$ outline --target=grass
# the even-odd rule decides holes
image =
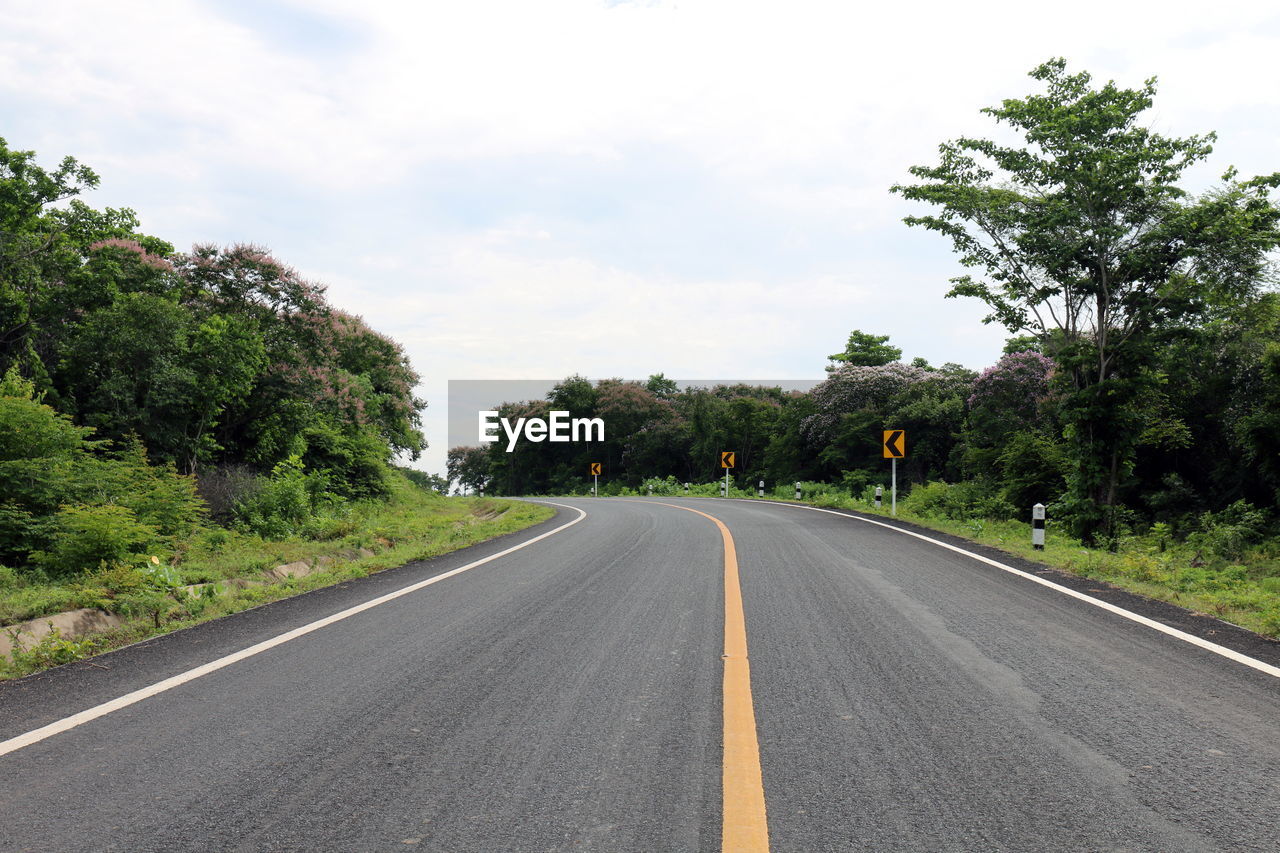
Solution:
[[[439,555],[531,526],[552,516],[555,510],[544,505],[488,498],[446,498],[396,476],[390,501],[354,505],[342,517],[330,519],[309,538],[299,537],[276,541],[220,528],[205,528],[178,548],[172,565],[174,585],[215,584],[179,601],[177,597],[132,589],[126,578],[137,578],[137,573],[102,569],[59,582],[34,579],[0,566],[0,627],[71,609],[94,606],[126,617],[123,626],[90,638],[68,638],[53,634],[29,649],[15,650],[11,657],[0,656],[0,680],[19,676],[304,592]],[[239,588],[234,581],[262,580],[262,572],[284,563],[313,559],[362,548],[374,551],[374,555],[344,559],[304,577]]]

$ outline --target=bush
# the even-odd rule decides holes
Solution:
[[[331,424],[321,421],[307,427],[302,434],[307,448],[301,459],[308,469],[328,475],[328,488],[341,497],[356,500],[367,499],[384,500],[390,496],[389,469],[385,461],[390,455],[389,447],[378,436],[367,430],[342,430]]]
[[[656,496],[674,496],[683,495],[683,483],[678,482],[674,476],[668,476],[664,479],[658,477],[646,479],[639,489],[640,495],[646,495],[651,493]]]
[[[139,521],[129,507],[109,505],[75,505],[62,508],[53,519],[53,532],[48,550],[35,552],[32,556],[34,563],[52,575],[65,575],[88,569],[107,568],[133,563],[156,544],[159,535],[154,528]]]
[[[1003,520],[1018,518],[1021,512],[985,483],[968,481],[952,485],[941,481],[934,481],[921,486],[913,487],[907,497],[899,501],[906,511],[925,517],[941,517],[956,520],[986,519]],[[1028,506],[1026,514],[1031,510]]]
[[[834,503],[844,500],[849,496],[845,488],[841,485],[807,481],[800,482],[802,500],[820,503]],[[781,485],[775,489],[775,495],[789,499],[795,499],[795,482]]]
[[[266,538],[286,538],[301,531],[319,510],[335,506],[341,501],[337,496],[328,491],[328,478],[321,474],[305,472],[299,456],[293,456],[275,466],[270,478],[264,481],[234,508],[237,525]]]
[[[1038,431],[1017,432],[1009,437],[998,458],[1004,500],[1013,507],[1025,508],[1022,513],[1027,514],[1035,503],[1050,504],[1065,492],[1069,461],[1063,442],[1051,440]]]
[[[1216,592],[1232,590],[1241,586],[1247,581],[1247,573],[1244,566],[1232,565],[1219,570],[1197,567],[1185,569],[1178,573],[1172,588],[1182,592]]]
[[[1188,543],[1202,553],[1224,560],[1237,560],[1248,546],[1261,540],[1265,534],[1268,521],[1266,512],[1256,508],[1243,500],[1239,500],[1217,513],[1207,512],[1201,515],[1199,521],[1200,529],[1188,536]]]
[[[231,464],[205,470],[199,473],[197,479],[197,489],[200,496],[208,506],[209,512],[213,519],[219,522],[229,522],[235,519],[235,507],[250,498],[252,494],[260,489],[262,484],[259,477],[250,466],[239,464]]]
[[[149,465],[146,450],[135,435],[112,458],[99,463],[104,472],[103,480],[109,482],[114,501],[133,510],[139,521],[155,528],[161,536],[172,540],[187,537],[205,517],[208,509],[198,494],[195,478],[178,474],[171,462],[161,466]]]
[[[0,564],[0,591],[19,588],[25,584],[25,579],[20,576],[13,568]]]

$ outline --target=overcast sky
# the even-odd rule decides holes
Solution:
[[[981,305],[943,298],[949,278],[961,272],[944,238],[901,224],[909,206],[887,191],[913,164],[932,163],[938,142],[993,130],[979,109],[1036,89],[1026,72],[1052,56],[1129,87],[1157,75],[1161,90],[1149,124],[1164,134],[1220,133],[1215,155],[1191,180],[1204,189],[1232,163],[1246,176],[1280,170],[1280,13],[1258,2],[1100,3],[601,2],[550,0],[431,2],[212,2],[0,2],[0,133],[14,149],[35,149],[46,166],[70,153],[99,172],[103,183],[89,204],[135,208],[146,231],[176,244],[256,242],[329,289],[330,300],[402,342],[423,379],[429,450],[420,467],[443,470],[446,380],[586,376],[816,378],[853,328],[889,335],[907,356],[982,368],[997,359],[1005,332],[980,323]]]

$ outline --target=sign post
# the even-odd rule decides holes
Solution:
[[[891,514],[896,516],[896,459],[905,457],[905,430],[884,430],[882,440],[883,457],[891,459]]]
[[[590,465],[590,472],[593,477],[593,497],[598,497],[598,478],[601,471],[601,463],[597,462],[592,462]]]
[[[722,496],[727,498],[729,487],[729,471],[734,467],[736,454],[734,451],[724,451],[720,453],[721,459],[721,464],[725,472],[724,483],[722,487]]]

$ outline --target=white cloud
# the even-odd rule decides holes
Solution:
[[[998,354],[1000,331],[977,324],[981,306],[940,298],[958,268],[941,237],[908,231],[898,222],[906,207],[885,191],[913,164],[930,161],[943,138],[993,131],[978,109],[1034,89],[1024,72],[1055,54],[1127,86],[1158,74],[1162,85],[1151,125],[1173,135],[1219,130],[1218,157],[1196,177],[1203,186],[1233,162],[1246,174],[1273,170],[1280,131],[1274,75],[1280,20],[1255,2],[1119,4],[1094,0],[1056,7],[1021,2],[878,4],[717,0],[619,4],[573,0],[441,3],[269,2],[11,2],[4,3],[0,45],[0,133],[16,148],[36,148],[47,162],[70,152],[103,174],[103,188],[90,202],[136,207],[147,230],[176,242],[254,240],[311,276],[331,283],[333,299],[406,343],[439,408],[446,378],[588,375],[814,376],[853,327],[888,334],[911,355],[983,366]]]

